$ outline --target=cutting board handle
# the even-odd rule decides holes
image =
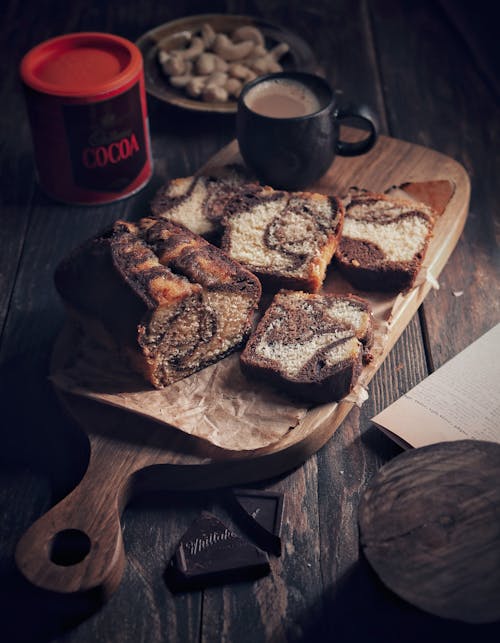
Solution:
[[[114,469],[111,460],[106,461],[106,453],[100,453],[98,459],[91,455],[89,466],[80,484],[66,497],[35,522],[24,534],[17,545],[15,557],[18,568],[31,583],[44,589],[62,593],[75,593],[97,591],[102,600],[106,600],[117,587],[123,574],[125,559],[120,520],[121,512],[128,498],[131,476],[131,472],[125,464]]]

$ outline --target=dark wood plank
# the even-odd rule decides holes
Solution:
[[[83,474],[86,449],[80,435],[62,415],[46,381],[47,367],[53,341],[62,321],[62,310],[52,285],[52,273],[59,260],[73,247],[120,217],[135,218],[145,212],[155,188],[155,181],[142,193],[127,201],[99,208],[70,207],[53,203],[36,188],[33,195],[33,178],[31,155],[28,137],[20,139],[11,129],[7,144],[2,151],[9,164],[3,176],[9,189],[3,193],[6,199],[5,226],[10,245],[1,256],[12,273],[2,285],[2,315],[6,314],[14,275],[17,279],[1,347],[2,407],[2,415],[5,428],[2,461],[9,461],[13,467],[28,465],[51,478],[54,493],[53,500],[64,496]],[[56,2],[52,7],[34,5],[32,14],[24,22],[27,28],[16,45],[19,55],[44,38],[77,29],[114,30],[133,37],[153,25],[145,23],[139,26],[134,6],[129,7],[122,22],[113,27],[99,2],[89,9],[74,5],[71,12],[54,15]],[[170,174],[160,175],[157,184],[165,178],[191,172],[218,148],[219,142],[206,131],[223,129],[209,119],[193,128],[186,116],[179,129],[179,117],[170,113],[165,140],[160,135],[154,139],[159,146],[158,156]],[[118,610],[113,608],[85,622],[74,634],[79,640],[102,640],[110,640],[109,634],[115,630],[117,616],[124,625],[131,625],[130,604],[144,585],[144,574],[138,573],[144,563],[132,554]],[[143,627],[152,633],[143,640],[163,640],[162,631],[177,631],[183,640],[196,639],[200,617],[199,600],[191,598],[175,602],[180,616],[172,626],[175,610],[172,597],[167,611],[160,610],[162,617],[170,619],[158,629],[158,623],[145,618],[144,624],[136,620],[136,626],[116,631],[117,640],[139,640]],[[53,635],[78,619],[78,604],[65,615],[49,609],[54,625],[41,618],[27,626],[28,632]],[[9,551],[2,550],[2,561],[12,557],[13,548],[20,535],[12,526],[19,512],[18,503],[30,504],[20,485],[13,502],[3,504],[3,523],[12,533]],[[166,594],[161,575],[165,561],[162,548],[155,542],[154,582]],[[16,96],[12,117],[23,105],[23,99],[17,87],[17,69],[11,66],[9,81],[5,88]],[[151,533],[148,518],[142,515],[136,522],[139,532],[131,541],[146,544],[144,535]],[[154,613],[156,604],[161,605],[163,596],[157,601],[152,591],[144,595],[143,614]],[[28,606],[46,605],[46,601],[23,590],[17,599],[27,601]],[[23,640],[29,639],[17,614],[10,624],[13,632]],[[201,158],[190,158],[182,130],[190,130],[191,144]],[[26,8],[19,4],[11,9],[12,24],[20,20]],[[33,201],[29,228],[22,207],[25,199]],[[157,105],[158,115],[155,122],[165,123],[164,105]],[[163,533],[168,546],[177,535],[174,529]],[[20,144],[21,159],[18,163],[11,150]],[[35,506],[30,521],[47,508]],[[204,135],[207,142],[207,150],[196,140]],[[30,26],[30,21],[43,23],[38,30]],[[25,251],[18,267],[16,262],[22,247]],[[232,134],[228,133],[220,142],[226,142]],[[45,11],[54,21],[46,20]],[[28,133],[24,119],[24,134]]]
[[[0,202],[0,209],[2,221],[0,264],[0,339],[2,333],[12,293],[23,248],[24,237],[30,217],[30,205],[35,187],[30,144],[30,130],[26,115],[23,96],[19,90],[19,83],[17,63],[26,50],[25,39],[16,37],[11,20],[7,18],[0,26],[0,41],[1,45],[0,70],[2,77],[2,121],[5,132],[2,137],[0,156],[2,160]],[[6,15],[14,19],[17,10],[12,5]],[[24,181],[19,181],[19,177],[23,177]]]
[[[500,45],[496,20],[491,12],[491,5],[484,0],[472,3],[465,0],[452,2],[451,0],[440,0],[441,6],[461,38],[479,72],[496,96],[496,100],[500,101],[500,78],[498,74],[498,62],[500,58]]]
[[[3,391],[2,408],[7,438],[2,456],[14,466],[26,465],[41,471],[46,479],[51,477],[54,501],[65,495],[84,472],[86,447],[80,435],[62,415],[45,379],[52,342],[62,321],[62,310],[52,285],[52,273],[58,262],[69,250],[119,217],[136,218],[147,212],[149,201],[158,186],[167,178],[190,174],[233,136],[234,121],[209,117],[201,119],[171,109],[151,98],[149,104],[156,165],[154,178],[143,192],[127,201],[99,208],[68,207],[51,202],[34,185],[28,126],[24,117],[21,138],[11,129],[1,157],[10,160],[3,175],[8,190],[3,191],[5,217],[2,224],[10,244],[2,254],[1,323],[6,316],[15,276],[17,280],[1,349]],[[185,528],[188,517],[176,507],[166,530],[161,525],[155,531],[153,515],[141,511],[135,521],[133,507],[125,518],[131,542],[146,545],[146,550],[131,551],[122,591],[109,608],[84,621],[72,634],[76,640],[164,640],[164,632],[177,632],[179,640],[196,640],[201,616],[199,595],[177,598],[170,596],[163,582],[162,573],[167,560],[164,554],[175,542]],[[139,15],[133,3],[122,7],[119,18],[98,1],[86,6],[74,4],[68,12],[57,11],[57,3],[33,4],[26,13],[26,6],[12,1],[8,20],[1,24],[17,59],[31,47],[48,37],[75,30],[113,31],[133,39],[154,25],[182,15],[183,6],[160,11],[154,2]],[[66,615],[52,609],[47,620],[38,618],[27,628],[28,632],[51,636],[79,620],[79,604],[65,607]],[[15,113],[24,112],[24,102],[18,86],[17,68],[10,64],[4,96],[15,98],[4,103],[10,122],[16,122]],[[18,512],[17,503],[31,504],[20,486],[12,502],[3,504],[3,525],[11,526]],[[46,601],[25,591],[16,597],[30,606],[47,605]],[[13,618],[10,623],[12,632],[27,640],[21,619]],[[12,535],[9,551],[2,551],[2,560],[12,557],[13,548],[20,534],[10,527]],[[142,596],[141,609],[131,615],[131,603],[137,604],[137,596]],[[25,30],[14,38],[13,25],[23,22]],[[12,60],[12,49],[1,58],[3,63]],[[45,509],[34,508],[30,522]],[[192,6],[192,12],[204,11],[204,7]],[[137,613],[144,613],[144,620],[132,618]],[[13,151],[19,148],[19,161]],[[39,418],[43,418],[43,428],[39,426]],[[152,534],[154,543],[147,541]]]
[[[373,475],[382,462],[398,453],[400,449],[369,426],[367,421],[378,408],[383,408],[423,378],[427,372],[426,357],[420,339],[420,321],[415,318],[370,385],[370,398],[362,408],[360,422],[361,430],[356,426],[350,426],[353,421],[352,414],[319,455],[318,459],[338,462],[341,475],[330,467],[318,465],[323,474],[320,478],[320,523],[322,527],[322,539],[329,539],[328,515],[335,513],[356,515],[359,492]],[[425,70],[434,70],[433,64],[421,61],[425,27],[432,23],[433,12],[427,7],[419,23],[414,16],[420,12],[414,4],[412,17],[402,20],[400,3],[384,3],[370,6],[372,22],[375,30],[375,47],[380,53],[380,71],[388,108],[388,124],[391,135],[436,146],[440,151],[446,151],[446,147],[440,148],[429,138],[439,127],[431,117],[422,118],[420,94],[426,92],[427,83],[434,84],[435,80],[426,78]],[[332,636],[348,636],[357,641],[369,637],[388,641],[399,639],[401,626],[415,628],[415,639],[432,637],[432,640],[459,634],[459,628],[438,623],[432,618],[419,618],[417,610],[408,609],[402,614],[400,605],[387,593],[380,592],[367,570],[365,561],[357,555],[357,531],[351,532],[343,528],[342,545],[351,551],[351,567],[342,574],[338,569],[339,561],[344,562],[346,556],[326,547],[322,547],[328,562],[323,567],[330,571],[334,589],[327,594],[329,629]],[[349,596],[356,594],[366,609],[366,621],[356,619],[356,613],[349,604]],[[345,470],[352,472],[353,461],[357,470],[357,475],[348,487],[350,494],[345,491]],[[422,308],[427,309],[427,300],[440,296],[432,291]],[[339,497],[343,490],[347,499],[339,507]],[[453,139],[450,126],[446,137],[447,145]],[[490,636],[485,630],[476,630],[478,636]],[[321,490],[335,488],[330,496]],[[378,616],[379,610],[386,614],[386,621]],[[341,448],[334,449],[337,441],[342,441]],[[436,38],[428,39],[436,48]],[[364,444],[365,449],[360,449],[359,443]],[[415,75],[408,71],[419,70]],[[447,323],[443,316],[441,324]],[[424,100],[431,101],[425,94]]]
[[[194,519],[206,508],[209,501],[202,492],[196,497],[190,494],[175,494],[161,493],[139,498],[129,506],[124,516],[124,537],[127,556],[127,564],[122,584],[109,602],[70,633],[69,640],[81,643],[89,641],[134,643],[140,641],[182,640],[188,642],[198,640],[203,604],[201,591],[174,595],[168,588],[164,578],[165,569],[178,541]]]
[[[271,574],[254,583],[243,583],[239,586],[204,591],[204,609],[203,628],[201,634],[201,641],[212,641],[222,636],[222,640],[249,642],[257,640],[301,640],[308,617],[320,621],[322,617],[321,603],[317,601],[321,593],[321,557],[317,519],[317,466],[315,458],[310,458],[305,465],[281,479],[266,485],[266,489],[279,491],[285,494],[282,534],[283,549],[280,557],[270,555]],[[244,611],[240,608],[245,605]]]
[[[11,438],[17,447],[8,449],[11,454],[29,451],[33,457],[25,455],[29,462],[46,460],[46,470],[60,470],[54,463],[59,452],[61,461],[65,459],[65,448],[57,448],[65,430],[62,426],[60,435],[35,435],[34,445],[26,438],[40,415],[54,416],[54,403],[46,385],[40,389],[38,382],[44,382],[52,342],[63,320],[62,309],[52,284],[52,274],[59,260],[80,242],[106,227],[118,217],[135,218],[148,211],[149,201],[159,183],[167,177],[190,173],[232,135],[210,118],[191,127],[194,119],[189,115],[164,114],[165,106],[157,103],[158,115],[151,121],[158,124],[159,133],[152,136],[156,146],[155,152],[160,172],[144,191],[128,200],[107,206],[82,208],[53,203],[36,188],[32,199],[30,225],[20,224],[17,240],[9,223],[11,216],[7,210],[6,248],[3,254],[11,272],[2,289],[2,314],[6,315],[7,303],[11,304],[0,355],[5,367],[1,373],[13,389],[16,375],[34,395],[28,406],[23,404],[21,391],[5,398],[6,410],[4,415],[28,431],[23,440],[20,432],[12,432]],[[43,38],[74,29],[107,30],[109,17],[96,10],[74,10],[63,18],[59,13],[54,17],[56,2],[48,7],[34,6],[25,21],[26,31],[21,34],[16,50],[20,55]],[[18,212],[21,224],[24,194],[30,196],[30,185],[33,181],[31,154],[28,137],[19,138],[15,129],[10,129],[7,147],[2,150],[7,160],[6,193],[12,203],[11,212]],[[129,6],[117,31],[149,29],[150,23],[133,23],[134,8]],[[22,167],[10,163],[10,153],[16,144],[21,146],[24,161]],[[15,93],[16,101],[11,111],[19,109],[23,102],[19,87],[12,89],[17,79],[6,85],[5,91]],[[11,3],[12,22],[19,21],[25,12],[22,4]],[[10,290],[15,275],[17,280],[15,293],[11,296]],[[39,31],[34,29],[37,19],[44,24]],[[17,266],[15,256],[20,256],[21,246],[24,253]],[[17,180],[16,170],[27,180]],[[221,132],[212,140],[211,130]],[[54,452],[43,444],[55,446]],[[158,20],[167,20],[170,16],[161,16]],[[14,357],[18,361],[13,371]]]
[[[375,474],[382,464],[401,452],[400,448],[370,424],[369,418],[397,398],[410,387],[412,382],[421,380],[426,374],[425,356],[420,341],[420,326],[415,316],[371,383],[369,389],[370,396],[360,409],[354,409],[333,437],[318,454],[319,484],[319,502],[318,506],[322,559],[322,577],[326,592],[324,597],[325,609],[325,626],[330,636],[348,637],[355,631],[358,641],[369,634],[369,629],[374,626],[374,621],[356,621],[349,597],[356,596],[369,597],[373,591],[370,576],[359,553],[357,521],[359,498],[366,484]],[[312,626],[311,636],[316,634],[316,627]],[[382,607],[390,611],[390,602]],[[367,623],[365,631],[362,622]]]
[[[500,287],[498,278],[500,263],[496,217],[496,199],[493,187],[500,169],[500,151],[490,143],[499,137],[499,105],[473,60],[468,56],[462,40],[445,14],[436,11],[433,3],[374,2],[373,19],[387,100],[390,105],[389,124],[393,135],[432,147],[461,161],[472,177],[472,195],[469,218],[462,238],[441,276],[441,289],[431,293],[424,304],[425,320],[428,335],[431,366],[435,368],[461,350],[500,320]],[[459,83],[449,80],[461,78]]]

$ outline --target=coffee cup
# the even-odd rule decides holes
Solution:
[[[245,86],[239,97],[237,117],[237,136],[241,154],[245,162],[256,174],[261,181],[275,188],[296,190],[308,187],[324,175],[332,163],[336,154],[343,156],[351,156],[363,154],[372,148],[377,138],[377,126],[369,108],[363,107],[338,108],[335,93],[326,80],[314,74],[299,72],[280,72],[260,77]],[[358,123],[369,130],[367,136],[360,141],[352,142],[342,141],[339,136],[339,124],[345,120],[354,125]]]

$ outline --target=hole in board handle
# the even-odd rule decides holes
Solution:
[[[50,556],[50,560],[57,565],[64,566],[69,566],[74,565],[82,561],[88,554],[91,547],[91,542],[88,536],[82,531],[75,529],[66,529],[57,533],[54,537],[51,545]]]

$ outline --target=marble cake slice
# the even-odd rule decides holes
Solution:
[[[335,252],[342,231],[344,207],[337,197],[314,193],[277,191],[269,187],[263,187],[257,190],[242,191],[226,204],[226,215],[222,221],[224,228],[221,246],[226,253],[258,276],[263,284],[272,288],[289,288],[317,292],[323,283],[327,268]]]
[[[320,402],[338,401],[350,392],[356,383],[364,363],[372,359],[369,351],[372,341],[372,316],[369,304],[360,298],[350,295],[320,295],[294,291],[282,291],[277,293],[248,342],[241,356],[242,371],[251,376],[267,380],[289,394],[309,401]]]
[[[207,174],[173,179],[159,189],[151,204],[151,209],[153,217],[160,217],[184,225],[193,232],[213,242],[218,241],[222,232],[221,220],[225,212],[225,206],[240,188],[255,180],[254,176],[244,167],[237,164],[214,169]]]
[[[426,205],[418,202],[365,191],[351,190],[345,200],[345,216],[342,237],[335,255],[337,264],[342,274],[357,288],[368,291],[372,290],[405,292],[411,289],[423,262],[432,233],[434,224],[433,210]]]
[[[248,336],[261,292],[260,284],[255,276],[228,258],[218,249],[185,228],[168,221],[145,218],[136,224],[118,220],[110,232],[86,243],[60,264],[55,274],[56,287],[70,310],[77,315],[89,332],[117,346],[126,356],[131,365],[156,387],[161,388],[187,376],[220,359],[241,345]]]

